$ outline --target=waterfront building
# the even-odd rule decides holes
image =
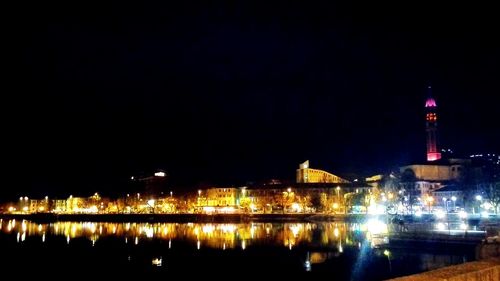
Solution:
[[[296,174],[296,182],[299,183],[349,183],[349,181],[328,172],[321,170],[309,168],[309,159],[303,163],[299,165],[299,169],[297,169]]]

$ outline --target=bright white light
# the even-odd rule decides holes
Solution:
[[[489,216],[488,212],[487,211],[483,211],[482,213],[481,211],[481,217],[486,218],[490,217]]]
[[[296,224],[295,225],[291,225],[289,228],[292,232],[295,238],[296,237],[297,237],[301,229],[302,225]]]
[[[153,206],[154,206],[155,202],[155,200],[153,199],[151,199],[147,201],[148,205]]]
[[[481,195],[477,195],[475,198],[477,199],[475,200],[481,201],[482,200],[482,196]]]
[[[467,224],[463,223],[461,223],[460,228],[465,230],[466,229],[468,228]]]
[[[231,224],[222,224],[224,225],[220,225],[217,227],[225,233],[230,232],[230,233],[235,231],[237,229],[236,226],[237,225]]]
[[[440,219],[444,218],[446,215],[444,211],[442,210],[438,210],[437,212],[436,210],[435,216]]]
[[[153,238],[154,236],[154,231],[153,227],[144,227],[143,230],[146,235],[147,238]]]
[[[436,226],[437,230],[443,231],[444,229],[445,231],[445,224],[440,222],[441,223],[437,223]]]
[[[211,224],[207,225],[203,225],[202,227],[202,231],[207,234],[210,233],[212,233],[215,229],[216,228],[212,225]]]
[[[165,173],[163,172],[156,172],[154,175],[158,177],[165,177]]]
[[[235,211],[234,207],[224,207],[220,209],[220,212],[225,213],[234,213]]]
[[[456,201],[458,199],[454,196],[451,197],[452,201]]]
[[[459,213],[459,217],[463,219],[467,218],[467,213],[464,211],[460,211]]]
[[[156,258],[152,260],[152,265],[154,265],[160,267],[162,266],[162,258],[160,257],[161,258]]]
[[[253,203],[252,202],[249,206],[252,211],[255,211],[257,208],[255,204]]]
[[[415,214],[416,217],[421,217],[422,216],[422,212],[419,210],[420,211],[416,211]]]
[[[203,206],[203,211],[207,213],[210,213],[215,211],[215,208],[210,206],[205,206],[204,208]]]
[[[301,207],[298,203],[293,203],[292,206],[292,210],[296,212],[301,212],[302,208]]]
[[[376,234],[385,233],[387,232],[387,224],[384,223],[376,219],[370,219],[367,223],[367,227],[368,231],[372,234]]]

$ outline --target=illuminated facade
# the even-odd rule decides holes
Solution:
[[[437,132],[437,112],[436,114],[437,104],[433,98],[429,97],[426,101],[425,105],[426,111],[426,122],[427,144],[427,161],[433,161],[441,159],[441,154],[438,149]],[[431,91],[431,87],[429,86],[429,92]]]
[[[66,201],[66,211],[72,213],[78,213],[80,212],[87,207],[87,202],[86,198],[70,196]]]
[[[236,206],[236,202],[238,193],[238,189],[236,188],[211,188],[206,190],[207,204],[207,206],[217,207],[228,206]]]
[[[471,161],[467,159],[452,159],[440,160],[432,164],[427,163],[423,164],[416,164],[399,167],[404,181],[413,183],[416,191],[417,191],[423,196],[434,192],[453,183],[462,181],[466,173],[473,171],[470,166],[471,165]]]
[[[309,159],[303,163],[299,165],[299,169],[297,169],[296,183],[350,183],[349,181],[341,178],[335,175],[322,170],[313,169],[309,168]]]

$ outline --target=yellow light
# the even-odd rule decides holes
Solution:
[[[386,250],[384,250],[383,254],[386,256],[390,256],[390,250],[389,252],[386,248]]]
[[[216,228],[212,225],[210,224],[208,225],[204,225],[202,228],[203,233],[208,234],[212,233],[215,229]]]
[[[158,267],[162,266],[162,258],[156,258],[152,260],[152,265],[158,266]]]
[[[339,230],[340,229],[336,228],[334,230],[334,236],[337,237],[339,236]]]
[[[334,209],[338,209],[339,205],[338,203],[333,203],[333,207]]]

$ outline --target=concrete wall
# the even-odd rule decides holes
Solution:
[[[493,259],[482,261],[471,262],[439,269],[422,273],[393,279],[389,279],[392,281],[495,281],[500,280],[500,259]]]

